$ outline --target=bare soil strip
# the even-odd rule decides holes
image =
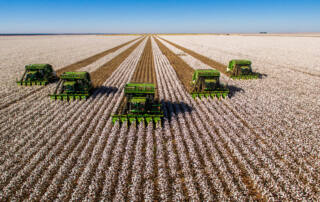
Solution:
[[[116,51],[121,48],[139,39],[141,39],[141,37],[140,37],[138,38],[137,38],[115,47],[104,51],[77,62],[62,68],[56,71],[58,76],[62,74],[63,72],[70,71],[74,71],[86,66],[109,54]]]
[[[179,79],[182,83],[187,91],[190,92],[192,91],[190,83],[191,82],[194,71],[194,70],[179,57],[175,54],[158,40],[156,37],[155,40],[159,47],[162,53],[166,56],[169,61],[171,65],[174,69]]]
[[[105,64],[103,65],[99,68],[91,73],[90,72],[91,79],[95,88],[100,87],[112,74],[121,63],[137,48],[139,44],[141,44],[144,39],[145,38],[141,39],[136,43],[132,46]]]
[[[148,83],[152,83],[156,84],[156,79],[154,63],[153,58],[152,47],[151,42],[151,38],[149,38],[147,42],[143,52],[138,63],[133,76],[131,80],[131,82]]]
[[[193,57],[199,60],[205,64],[206,64],[215,69],[228,76],[230,76],[229,73],[226,72],[226,65],[222,64],[207,57],[199,54],[191,50],[178,45],[172,42],[167,40],[160,37],[158,37],[165,41],[179,49],[180,49]]]

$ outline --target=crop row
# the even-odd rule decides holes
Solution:
[[[148,201],[159,200],[168,201],[197,200],[219,201],[232,200],[238,201],[255,200],[318,200],[319,196],[318,150],[319,146],[315,116],[315,112],[308,117],[310,125],[299,127],[304,121],[296,117],[299,112],[306,118],[309,107],[305,106],[299,110],[296,104],[291,111],[288,106],[291,100],[281,89],[274,88],[274,85],[284,86],[283,80],[271,85],[265,79],[254,81],[229,81],[230,85],[238,87],[245,90],[235,92],[230,99],[192,99],[176,73],[182,63],[192,69],[203,68],[212,68],[187,53],[180,50],[160,39],[159,41],[152,37],[145,39],[120,60],[121,64],[113,66],[114,71],[103,84],[104,88],[98,88],[87,101],[63,102],[54,102],[43,99],[52,86],[40,91],[2,110],[11,116],[7,119],[2,113],[0,136],[0,200],[75,200],[116,200]],[[164,113],[163,125],[154,129],[153,124],[130,125],[117,123],[112,124],[111,116],[121,104],[124,96],[123,89],[126,83],[132,80],[141,63],[140,75],[145,75],[148,66],[154,68],[158,94]],[[100,64],[109,62],[132,46],[128,44],[112,56],[103,57]],[[94,70],[97,68],[90,65],[83,68]],[[264,88],[266,93],[259,93],[259,98],[255,95]],[[166,46],[166,55],[160,42]],[[185,61],[171,65],[179,59]],[[311,131],[303,131],[309,126]],[[172,52],[168,58],[168,51]]]

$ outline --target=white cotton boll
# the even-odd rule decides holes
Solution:
[[[107,200],[122,201],[127,199],[152,201],[156,200],[169,201],[197,200],[238,201],[255,200],[259,197],[269,201],[290,200],[317,200],[319,196],[317,183],[319,178],[317,155],[320,148],[318,118],[319,111],[318,102],[317,77],[309,74],[319,74],[313,64],[312,47],[298,57],[292,59],[288,55],[294,55],[301,50],[295,47],[303,47],[297,38],[275,37],[278,44],[269,41],[274,47],[271,51],[267,38],[232,36],[189,36],[162,36],[226,65],[231,58],[250,58],[253,62],[255,71],[267,74],[265,78],[257,80],[228,80],[228,84],[242,89],[227,99],[210,98],[206,99],[193,99],[185,89],[170,62],[151,38],[159,98],[163,105],[164,114],[163,127],[153,129],[153,124],[127,127],[127,124],[112,123],[111,116],[119,106],[124,96],[123,89],[126,83],[130,81],[145,46],[147,40],[143,41],[123,62],[104,83],[104,86],[117,88],[117,92],[111,89],[97,91],[86,101],[62,102],[53,102],[46,99],[48,94],[55,88],[51,85],[4,109],[0,115],[0,199],[25,200],[71,200],[80,201]],[[99,50],[104,50],[108,40],[97,40],[92,36],[95,42],[86,47],[89,43],[79,39],[78,50],[73,51],[72,57],[61,50],[64,55],[57,64],[58,68],[78,58],[91,55]],[[0,91],[3,98],[0,102],[0,108],[7,103],[37,89],[37,87],[20,90],[6,79],[0,80],[7,85],[0,85]],[[159,40],[192,68],[212,68],[164,41]],[[92,71],[130,47],[131,43],[87,66],[82,69]],[[14,67],[9,65],[8,72],[23,70],[23,66]],[[281,40],[296,41],[285,49]],[[31,54],[26,52],[20,56],[23,61]],[[281,47],[288,52],[278,54]],[[112,45],[129,39],[125,37]],[[225,75],[221,75],[221,79],[228,79]],[[300,41],[310,41],[301,37]],[[74,48],[66,43],[66,47]],[[262,46],[266,49],[260,52]],[[37,55],[33,59],[42,57]]]

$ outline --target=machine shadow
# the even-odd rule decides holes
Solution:
[[[258,72],[253,72],[254,74],[258,75],[258,79],[262,79],[268,77],[268,75],[267,74],[263,74]]]
[[[184,115],[183,114],[192,112],[194,110],[193,107],[188,104],[184,102],[177,102],[165,101],[163,100],[160,102],[161,104],[164,116],[164,119],[166,119],[171,123],[174,116],[179,116],[180,114]],[[164,122],[162,122],[162,127],[164,126]]]
[[[98,97],[99,95],[103,94],[108,96],[108,95],[112,93],[116,93],[118,90],[118,88],[110,86],[99,86],[101,87],[97,87],[93,88],[92,92],[94,93],[90,96],[94,99]]]
[[[227,86],[229,90],[228,98],[232,98],[234,96],[239,92],[245,92],[243,89],[233,85],[229,85]]]

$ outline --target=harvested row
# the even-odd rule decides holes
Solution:
[[[102,85],[112,74],[121,63],[144,41],[144,39],[140,39],[139,41],[129,48],[102,66],[98,69],[90,73],[91,79],[94,87],[98,87]]]
[[[190,82],[191,82],[194,71],[194,70],[187,65],[182,59],[178,57],[171,51],[166,47],[157,39],[155,39],[159,47],[162,52],[169,60],[171,65],[174,69],[179,79],[182,83],[187,91],[189,92],[192,90],[191,87]]]
[[[133,76],[131,80],[131,82],[146,83],[152,83],[156,84],[156,78],[154,69],[154,65],[153,58],[151,42],[151,38],[149,38],[147,42],[146,46],[138,64],[135,71]]]
[[[75,71],[92,63],[100,59],[109,54],[114,52],[123,47],[139,39],[141,39],[141,37],[132,40],[120,45],[115,47],[108,50],[106,50],[97,54],[82,60],[67,66],[57,70],[56,72],[58,76],[64,72],[69,71]]]
[[[176,44],[163,38],[159,37],[160,38],[168,43],[181,50],[182,50],[195,58],[199,60],[205,64],[210,66],[215,69],[216,69],[222,73],[228,76],[229,75],[226,71],[226,66],[223,64],[213,60],[207,57],[197,53],[191,50]]]

